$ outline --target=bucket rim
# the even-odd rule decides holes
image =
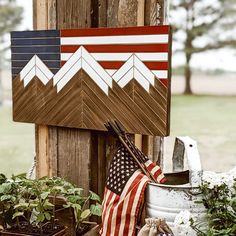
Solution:
[[[158,183],[149,182],[148,185],[151,185],[163,188],[179,189],[185,189],[187,190],[196,189],[196,190],[200,188],[198,187],[194,187],[189,184],[188,186],[184,185],[170,185]]]

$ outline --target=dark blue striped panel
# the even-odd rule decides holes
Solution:
[[[34,46],[32,47],[11,47],[12,54],[17,53],[23,53],[28,54],[32,53],[36,54],[45,53],[60,53],[60,46]]]
[[[14,78],[15,77],[21,72],[22,68],[13,68],[13,66],[11,71],[12,73],[12,77]],[[59,69],[60,68],[49,68],[53,74],[56,74]]]
[[[55,73],[59,70],[60,66],[60,30],[42,30],[40,31],[17,31],[11,33],[11,43],[12,43],[11,47],[12,57],[12,76],[15,77],[24,67],[28,62],[36,53],[39,57],[52,72]]]
[[[14,46],[30,46],[35,45],[33,46],[46,45],[60,45],[60,38],[40,39],[36,38],[38,39],[12,39],[11,41],[11,45]]]
[[[29,54],[25,54],[21,53],[23,54],[12,54],[11,57],[12,60],[27,60],[29,61],[35,54],[36,53]],[[38,54],[38,56],[39,56],[41,60],[60,60],[60,54],[54,53],[56,54],[52,53],[54,54]]]
[[[47,67],[52,68],[59,68],[60,66],[60,61],[47,61],[45,60],[43,61],[46,66],[47,64]],[[19,60],[21,61],[12,61],[12,67],[18,67],[22,68],[29,62],[27,61]]]
[[[47,37],[45,38],[52,37],[60,37],[60,31],[58,30],[41,30],[39,31],[15,31],[11,32],[11,38],[40,38]]]

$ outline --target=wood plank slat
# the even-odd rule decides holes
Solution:
[[[60,45],[60,38],[49,38],[38,39],[40,38],[30,39],[24,38],[22,39],[11,39],[11,46],[17,47],[32,46],[43,46],[56,45]]]
[[[57,60],[52,61],[54,60],[43,60],[43,63],[49,68],[60,68],[60,62],[59,60],[55,61]],[[12,65],[13,69],[15,67],[22,68],[30,61],[26,60],[12,60]]]
[[[18,53],[33,54],[31,53],[38,54],[42,54],[47,53],[45,54],[52,53],[60,53],[60,48],[59,44],[58,46],[44,45],[42,48],[42,45],[36,46],[37,45],[32,45],[28,47],[24,46],[20,47],[13,46],[12,45],[11,50],[13,54]]]
[[[128,44],[116,44],[115,48],[114,45],[110,44],[96,45],[96,41],[94,45],[61,45],[61,52],[64,53],[74,53],[80,46],[84,46],[89,52],[95,52],[99,53],[111,52],[115,53],[128,52],[134,52],[132,53],[141,52],[168,52],[169,49],[168,44],[163,43],[149,44],[146,45],[142,44],[134,44],[136,45]]]
[[[53,38],[60,37],[60,31],[58,30],[38,30],[34,31],[15,31],[11,32],[11,38],[15,39],[34,38]]]
[[[36,53],[31,53],[27,54],[23,53],[16,54],[18,53],[13,53],[11,54],[11,58],[14,62],[14,60],[18,61],[19,60],[25,60],[29,61],[35,54]],[[51,61],[49,60],[55,61],[60,60],[60,53],[54,53],[48,54],[50,53],[46,53],[44,54],[39,54],[38,57],[42,60],[46,60]]]
[[[15,79],[18,74],[19,76],[19,72],[20,73],[22,69],[20,68],[12,68],[12,72],[11,70],[13,81]],[[47,68],[54,74],[56,74],[60,68]]]
[[[151,26],[153,27],[147,26],[140,26],[138,31],[137,32],[137,27],[132,27],[112,28],[100,28],[92,29],[94,28],[86,29],[67,29],[61,30],[61,37],[78,37],[97,36],[105,36],[134,35],[152,35],[157,33],[158,31],[158,34],[168,34],[169,32],[169,26]]]

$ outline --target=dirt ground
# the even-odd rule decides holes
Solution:
[[[191,83],[192,89],[194,94],[207,95],[235,95],[236,97],[236,73],[234,74],[226,74],[215,76],[217,75],[193,75]],[[182,94],[184,90],[184,77],[182,76],[174,76],[172,77],[171,86],[172,94]]]

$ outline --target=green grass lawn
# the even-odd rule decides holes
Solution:
[[[171,136],[177,136],[175,135],[183,136],[187,135],[198,141],[199,152],[205,169],[220,171],[224,171],[229,169],[236,165],[236,96],[223,97],[221,96],[181,96],[172,96],[171,119]]]
[[[13,173],[18,174],[16,173],[27,172],[32,165],[34,154],[34,125],[30,124],[18,123],[12,121],[12,111],[10,107],[0,107],[0,172],[8,175],[9,177]]]
[[[206,169],[217,170],[217,171],[226,170],[236,164],[236,111],[235,107],[236,103],[236,97],[198,96],[181,96],[172,96],[171,119],[171,136],[182,136],[187,135],[197,140],[203,164]],[[0,110],[0,171],[10,176],[13,173],[27,172],[32,163],[34,155],[34,126],[30,124],[16,123],[12,121],[11,108],[1,107]],[[172,146],[169,151],[172,152]]]

